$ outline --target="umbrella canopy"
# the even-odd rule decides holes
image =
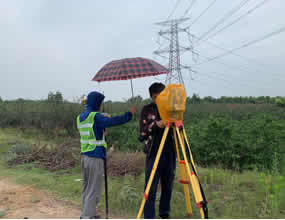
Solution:
[[[119,60],[115,60],[110,62],[102,67],[96,74],[92,80],[95,81],[99,82],[106,81],[121,80],[125,80],[143,77],[159,75],[160,74],[165,74],[169,72],[168,69],[156,62],[152,60],[144,58],[138,57],[134,58],[127,58]]]

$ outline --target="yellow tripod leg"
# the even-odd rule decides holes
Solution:
[[[175,142],[176,149],[178,162],[179,162],[179,167],[181,180],[178,181],[183,184],[184,184],[184,190],[186,206],[187,212],[187,214],[190,218],[192,215],[192,210],[190,201],[189,184],[189,178],[187,178],[187,173],[185,169],[185,163],[182,163],[185,161],[181,161],[180,157],[178,144],[176,132],[175,127],[171,127],[173,128],[173,134]]]
[[[195,171],[195,173],[193,171],[191,174],[193,180],[192,182],[194,183],[195,187],[196,188],[198,192],[197,191],[198,199],[200,201],[204,201],[204,197],[202,195],[202,189],[198,179],[198,175],[193,158],[192,153],[191,151],[189,142],[186,133],[184,125],[183,128],[181,132],[184,136],[184,138],[186,141],[188,149],[190,156],[191,161]],[[202,206],[202,205],[203,204],[199,203],[199,209]],[[206,214],[204,209],[203,213],[206,218],[205,214]],[[200,209],[201,217],[202,215],[202,210]],[[196,173],[196,175],[194,174]],[[208,216],[207,217],[208,219]]]
[[[192,210],[190,200],[189,186],[190,182],[189,183],[189,178],[186,178],[187,179],[186,181],[180,180],[179,182],[183,184],[184,184],[184,189],[185,199],[187,211],[187,214],[190,218],[192,215]],[[187,173],[185,169],[185,163],[182,163],[185,161],[180,161],[180,163],[179,164],[181,177],[185,176],[184,177],[183,180],[187,175]]]
[[[138,219],[140,219],[143,211],[143,209],[145,205],[146,199],[147,201],[149,191],[155,174],[159,161],[165,142],[169,129],[169,126],[167,126],[164,131],[164,133],[161,141],[160,144],[157,154],[151,173],[146,189],[144,193],[144,196],[138,213],[137,218]]]
[[[171,127],[173,128],[173,133],[176,149],[177,157],[178,161],[180,161],[180,157],[178,143],[176,132],[175,127]]]
[[[181,131],[186,141],[188,149],[190,156],[191,161],[194,167],[196,174],[198,174],[196,169],[192,154],[191,149],[190,151],[190,146],[186,133],[184,126],[182,131]]]
[[[193,173],[191,173],[191,172],[188,161],[187,156],[185,150],[185,145],[184,147],[183,142],[180,134],[179,129],[177,126],[176,129],[178,135],[178,139],[180,143],[184,159],[185,159],[187,171],[190,179],[191,179],[191,183],[195,199],[197,204],[199,204],[203,201],[201,193],[200,186],[199,188],[197,184],[197,180],[194,176],[196,175]],[[200,207],[200,210],[201,218],[203,218],[204,220],[205,216],[204,212],[202,208],[202,207]]]

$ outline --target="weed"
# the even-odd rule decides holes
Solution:
[[[126,208],[131,207],[138,207],[139,203],[139,196],[135,187],[128,185],[124,185],[126,186],[123,186],[120,193],[119,194],[122,201],[122,205]]]
[[[5,209],[0,209],[0,218],[5,217],[7,214],[7,210]]]

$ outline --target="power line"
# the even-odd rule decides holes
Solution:
[[[217,61],[214,61],[220,64],[222,64],[228,68],[232,70],[232,69],[239,70],[244,73],[245,72],[250,73],[248,74],[252,74],[252,71],[250,69],[243,67],[243,68],[239,66],[230,65],[230,64]],[[246,82],[256,82],[254,83],[258,82],[265,84],[269,83],[268,82],[268,80],[265,82],[261,82],[260,79],[261,78],[256,78],[258,79],[250,80],[252,79],[247,79]],[[200,54],[198,55],[201,55],[205,60],[209,59],[209,58]],[[279,78],[275,78],[275,80],[283,81],[284,79]],[[269,80],[272,80],[272,82],[276,82],[274,81],[274,77],[271,76],[271,78]],[[192,69],[191,68],[191,73],[195,73],[196,72]],[[225,76],[229,76],[225,74],[224,74]],[[220,73],[219,73],[219,74],[224,75]],[[232,76],[231,74],[230,76]]]
[[[202,41],[211,46],[224,51],[228,52],[232,55],[240,58],[248,62],[257,64],[260,68],[260,66],[263,66],[267,68],[269,67],[265,65],[265,64],[250,58],[242,56],[241,55],[234,52],[232,52],[228,49],[226,49],[220,46],[209,41],[203,40]],[[246,72],[251,73],[251,72],[250,68],[240,68],[243,66],[236,66],[230,65],[227,63],[225,63],[218,61],[215,60],[216,63],[222,64],[230,68],[234,68],[243,71],[245,70]],[[211,58],[204,56],[199,53],[206,61],[210,60]],[[264,67],[261,71],[261,69],[255,69],[255,72],[259,72],[264,71]],[[280,76],[280,74],[271,72],[273,74]],[[283,80],[285,79],[276,78],[275,76],[275,79],[279,80]],[[198,39],[198,37],[191,35],[194,38]],[[187,30],[185,31],[189,34],[190,34]],[[272,67],[270,67],[270,69],[272,72]],[[197,66],[199,64],[198,62]]]
[[[177,8],[181,1],[182,0],[177,0],[176,3],[170,13],[166,19],[167,20],[171,19],[170,18],[173,14]],[[159,49],[161,49],[163,43],[164,45],[165,41],[162,43],[160,41],[160,35],[158,35],[158,40],[157,38],[156,42],[159,46],[158,50]],[[160,31],[162,31],[161,29]]]
[[[212,42],[205,40],[203,40],[193,35],[191,35],[192,37],[202,41],[211,46],[224,51],[231,53],[231,54],[246,60],[250,60],[248,59],[250,58],[244,57],[236,53],[232,52],[228,49],[226,49],[216,44],[215,44]],[[187,32],[187,33],[191,34],[188,32]],[[259,62],[258,64],[260,64]]]
[[[198,83],[200,87],[201,86],[202,86],[208,89],[209,89],[209,86],[213,86],[213,84],[202,81],[195,79],[196,80],[191,80],[193,81],[192,86],[193,88],[193,84]],[[234,96],[234,94],[232,88],[226,87],[223,86],[225,85],[220,86],[231,92],[232,96]],[[198,95],[200,94],[196,93],[194,93]],[[207,84],[209,85],[206,85]]]
[[[246,16],[250,14],[257,9],[267,2],[269,0],[265,0],[263,1],[250,10],[248,11],[244,14],[240,16],[230,23],[214,33],[205,39],[206,40],[207,40],[215,36],[221,32],[228,28],[234,24],[239,21]]]
[[[207,11],[217,0],[213,0],[207,8],[201,12],[199,16],[195,19],[194,20],[189,26],[190,27],[195,23],[199,20],[198,19],[202,17]]]
[[[200,65],[206,63],[207,63],[220,58],[232,53],[233,52],[237,50],[239,50],[247,47],[251,45],[259,42],[269,38],[273,36],[281,33],[285,31],[285,27],[283,27],[278,30],[270,33],[262,37],[257,39],[244,44],[242,46],[232,49],[227,52],[224,53],[211,58],[207,61],[206,62],[202,62],[195,65]]]
[[[173,14],[177,8],[181,1],[182,0],[177,0],[175,5],[174,6],[172,10],[168,16],[166,20],[169,20],[170,18]],[[158,40],[157,38],[156,42],[159,46],[158,50],[160,50],[162,46],[165,42],[165,39],[163,43],[160,42],[160,35],[158,35]],[[161,29],[160,31],[162,31]]]
[[[236,12],[240,9],[249,1],[251,0],[243,0],[238,6],[234,8],[221,19],[215,24],[207,31],[198,38],[204,39],[210,32],[212,32],[217,27],[221,24],[223,23]]]
[[[248,84],[240,83],[239,81],[232,79],[234,80],[224,78],[219,76],[218,78],[216,74],[215,76],[207,74],[203,72],[197,72],[201,74],[198,75],[201,76],[214,79],[215,80],[222,81],[227,83],[227,82],[231,83],[231,86],[237,86],[249,89],[261,90],[260,91],[264,90],[264,88],[266,88],[270,89],[272,87],[267,87],[263,85],[262,87],[255,87],[257,86],[252,84]],[[223,74],[218,74],[221,75]]]
[[[252,62],[251,59],[244,57],[229,50],[219,46],[211,42],[204,40],[202,40],[211,46],[227,52],[231,53],[231,54],[241,58],[248,61],[248,62]],[[234,66],[227,63],[221,62],[222,61],[217,61],[215,60],[216,63],[222,64],[227,67],[233,69],[231,68],[238,69],[244,72],[245,71],[249,73],[251,73],[251,70],[248,68],[241,68],[241,66]],[[202,57],[206,60],[202,63],[208,63],[205,61],[207,61],[211,60],[211,58],[200,54],[196,53],[197,55]],[[198,39],[199,41],[199,38],[193,35],[186,29],[185,31],[194,38]],[[198,63],[196,64],[193,65],[196,66],[200,64],[201,63]],[[259,62],[258,65],[261,65]]]
[[[199,76],[200,76],[216,80],[225,82],[228,83],[226,82],[234,83],[230,80],[226,80],[228,79],[221,78],[214,76],[199,72],[200,73]],[[242,84],[237,84],[235,81],[234,85],[236,86],[236,85],[248,88],[250,86],[246,86]],[[232,87],[227,87],[230,88],[232,89]]]
[[[200,41],[204,42],[209,45],[218,49],[228,52],[232,55],[240,58],[248,62],[258,64],[256,65],[261,66],[268,67],[265,64],[258,61],[254,59],[243,56],[241,56],[241,55],[231,51],[230,50],[220,46],[212,42],[206,40],[202,40]],[[186,29],[186,32],[192,36],[192,37],[197,39],[200,40],[199,38],[193,35],[191,35]],[[206,60],[207,60],[211,58],[207,58]]]
[[[234,80],[235,85],[237,83],[238,83],[242,82],[244,86],[256,86],[256,82],[257,83],[259,84],[260,83],[256,80],[251,80],[242,78],[240,79],[234,79],[232,78],[232,80]],[[211,74],[222,75],[228,78],[229,76],[231,77],[233,77],[233,75],[231,75],[219,72],[218,73],[216,72],[210,72]],[[259,82],[264,84],[261,86],[263,87],[270,88],[272,87],[268,87],[268,81],[266,82]],[[260,89],[262,88],[257,87]],[[226,80],[228,79],[223,79]]]
[[[186,17],[186,16],[189,12],[197,0],[192,0],[192,1],[189,6],[185,11],[182,17],[182,18]]]
[[[226,63],[220,61],[214,60],[214,62],[221,64],[231,69],[232,71],[232,69],[239,70],[242,72],[246,72],[250,74],[252,74],[252,70],[250,70],[250,69],[243,66],[239,66],[233,65]],[[203,55],[199,54],[199,55],[205,59],[207,60],[211,59]],[[279,80],[283,81],[285,79],[277,78],[275,77],[275,80]],[[271,76],[272,79],[274,79],[274,77]],[[255,71],[258,72],[260,71]]]
[[[264,4],[269,0],[265,0],[261,2],[241,16],[234,21],[230,24],[219,30],[219,31],[212,35],[208,38],[204,40],[197,37],[193,35],[191,35],[192,37],[197,39],[198,40],[202,42],[204,42],[211,46],[227,52],[242,59],[247,61],[248,62],[252,63],[253,62],[259,65],[260,66],[267,66],[253,59],[248,58],[240,55],[229,50],[219,46],[211,42],[207,41],[207,39],[208,39],[219,32],[220,32],[227,27],[235,23],[242,18],[251,13],[255,10],[262,6]],[[185,31],[189,34],[190,34],[188,30]]]
[[[240,83],[238,80],[238,84],[236,80],[237,79],[229,79],[221,77],[219,77],[207,74],[204,72],[202,72],[198,71],[199,75],[197,76],[201,77],[205,77],[209,79],[212,79],[223,84],[219,84],[219,87],[222,87],[231,91],[233,91],[233,88],[236,86],[248,89],[255,91],[264,91],[264,88],[269,89],[271,89],[271,87],[264,87],[264,85],[261,87],[256,87],[256,85],[250,84],[249,85],[247,80],[245,85],[245,83]],[[191,77],[190,79],[185,77],[185,79],[190,81],[197,82],[202,85],[205,86],[205,82],[207,85],[209,81],[204,81],[204,79],[201,83],[200,80],[196,78],[194,79]],[[222,75],[226,76],[226,74],[212,72],[212,74],[215,74]],[[193,84],[192,87],[193,89]],[[230,83],[232,84],[229,84]],[[212,87],[212,84],[211,85]],[[216,87],[216,84],[215,85]]]
[[[191,81],[196,82],[197,82],[201,85],[205,86],[205,84],[208,84],[209,86],[209,82],[208,81],[204,81],[204,79],[201,83],[199,79],[194,79]],[[232,92],[233,90],[233,88],[231,87],[226,86],[228,85],[220,84],[219,87],[223,87],[223,88],[227,89]],[[213,84],[210,83],[211,87]],[[217,80],[220,82],[222,81]],[[208,85],[207,88],[209,89]],[[201,76],[200,74],[199,76]],[[208,76],[207,78],[209,78]]]

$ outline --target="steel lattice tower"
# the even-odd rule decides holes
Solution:
[[[179,84],[183,84],[184,87],[184,83],[183,78],[181,71],[181,68],[189,68],[187,69],[191,68],[187,66],[182,66],[180,62],[180,52],[183,51],[188,51],[192,49],[191,47],[181,47],[179,43],[179,37],[178,33],[181,32],[186,32],[186,28],[179,28],[179,24],[189,19],[190,18],[184,18],[180,19],[175,19],[157,23],[155,24],[165,26],[171,27],[169,29],[164,31],[159,31],[161,32],[157,33],[165,39],[169,41],[169,48],[167,49],[160,50],[154,51],[154,54],[169,53],[169,61],[168,66],[169,72],[166,77],[165,84],[171,84],[169,83]],[[168,37],[164,35],[166,35],[171,35]]]

